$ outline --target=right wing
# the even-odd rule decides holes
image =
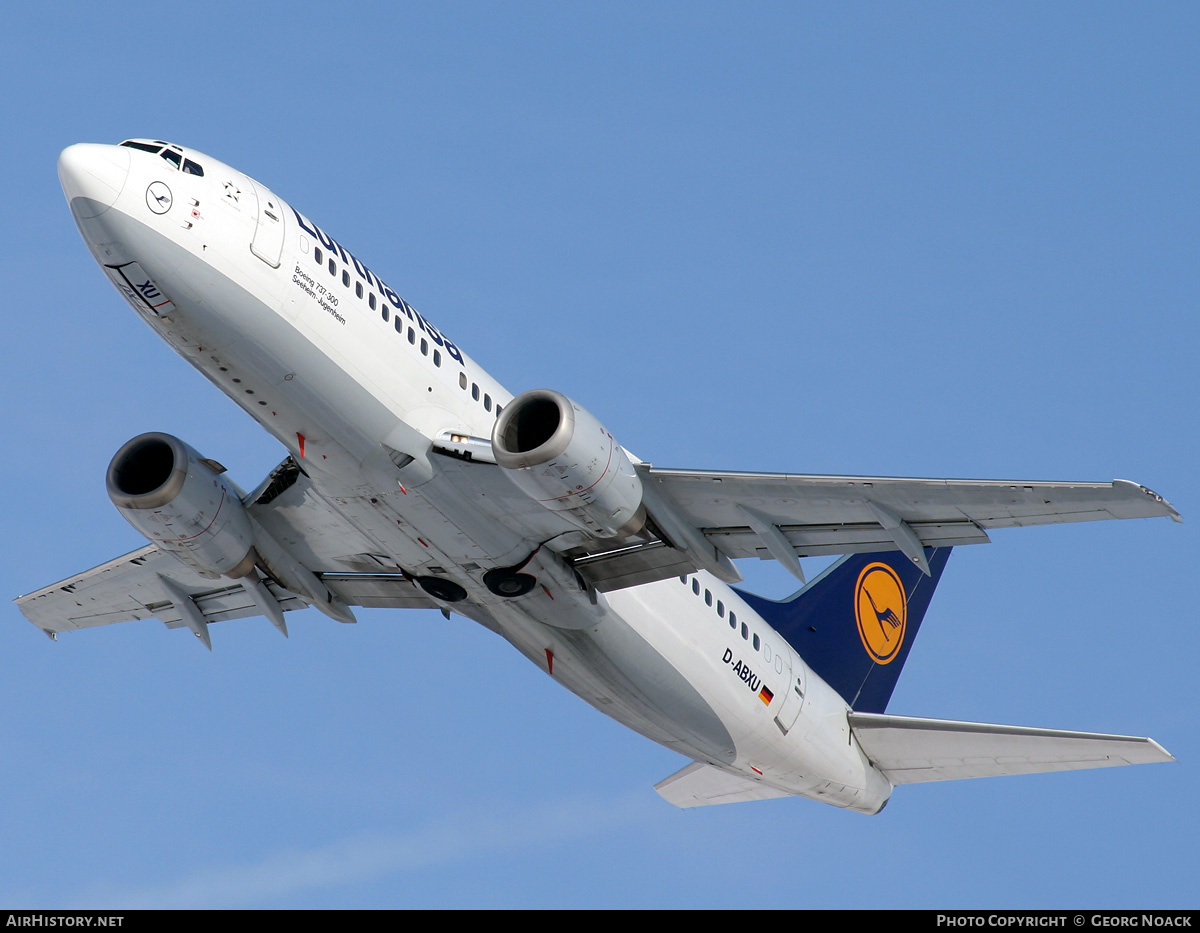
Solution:
[[[26,618],[53,638],[62,632],[139,619],[158,618],[170,628],[188,627],[186,599],[207,623],[257,616],[272,617],[272,603],[282,612],[307,608],[309,602],[269,579],[213,580],[198,575],[153,545],[148,546],[14,600]],[[422,591],[399,573],[321,573],[319,578],[345,605],[390,608],[441,608]],[[270,601],[264,602],[262,589]]]
[[[173,557],[152,544],[77,575],[16,599],[18,607],[28,620],[52,637],[62,632],[137,619],[158,618],[172,628],[185,624],[177,605],[163,583],[164,579],[190,598],[207,621],[219,621],[263,614],[246,586],[239,581],[206,579],[186,568]],[[305,608],[307,604],[298,597],[268,581],[267,590],[283,610]]]
[[[207,623],[264,615],[286,634],[283,612],[321,604],[312,591],[326,592],[345,606],[396,608],[441,608],[383,557],[370,553],[370,544],[319,496],[289,458],[245,501],[250,514],[273,540],[285,542],[289,557],[294,554],[305,569],[312,572],[310,592],[300,594],[254,572],[242,579],[206,578],[152,544],[14,600],[25,617],[52,638],[62,632],[137,619],[158,618],[170,628],[188,627],[208,645]],[[343,612],[340,621],[353,621],[353,616]]]

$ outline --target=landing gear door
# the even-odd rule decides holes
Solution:
[[[265,187],[247,178],[256,195],[257,204],[255,232],[250,247],[253,254],[273,268],[278,268],[280,264],[285,230],[284,214],[279,199]]]

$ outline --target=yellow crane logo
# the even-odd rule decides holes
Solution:
[[[855,615],[859,634],[865,649],[876,663],[887,664],[895,658],[904,642],[907,616],[907,599],[904,586],[896,572],[887,563],[875,562],[865,567],[859,575],[855,590]]]

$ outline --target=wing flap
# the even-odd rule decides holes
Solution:
[[[860,524],[826,525],[779,525],[780,531],[800,556],[837,555],[852,553],[871,553],[894,550],[897,544],[882,526],[877,523],[872,525]],[[965,522],[917,523],[910,524],[925,547],[934,548],[989,543],[990,537],[975,523]],[[703,529],[706,537],[723,552],[735,557],[772,558],[769,550],[758,535],[750,528],[708,527]]]
[[[665,800],[677,807],[684,808],[779,798],[789,796],[787,792],[740,775],[731,773],[702,762],[694,762],[656,784],[655,789]]]
[[[983,723],[977,723],[851,712],[848,717],[854,736],[872,761],[894,785],[969,778],[1050,772],[1172,761],[1173,757],[1154,740],[1146,738]]]
[[[636,586],[694,572],[697,566],[682,552],[670,547],[661,541],[656,540],[648,543],[585,554],[571,559],[571,565],[588,584],[603,592]]]
[[[418,608],[441,609],[440,604],[436,603],[418,587],[401,574],[337,573],[326,573],[321,575],[322,582],[339,598],[349,605],[373,608]]]
[[[254,599],[240,583],[207,592],[191,592],[187,594],[195,604],[208,623],[260,616],[264,613]],[[268,592],[276,601],[282,611],[289,611],[308,608],[305,601],[271,581],[265,581]],[[168,600],[147,607],[170,628],[186,627],[186,623],[177,606]]]

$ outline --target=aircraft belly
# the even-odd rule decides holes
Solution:
[[[445,477],[419,475],[402,491],[373,468],[383,438],[408,447],[427,442],[399,414],[405,407],[382,392],[344,353],[357,339],[326,316],[278,313],[285,299],[270,305],[244,284],[215,269],[211,253],[203,258],[119,210],[105,213],[105,238],[120,245],[154,277],[180,309],[167,321],[143,314],[162,337],[292,451],[297,452],[296,434],[305,433],[306,448],[300,462],[318,487],[308,492],[323,499],[342,532],[327,538],[328,545],[356,549],[345,554],[304,553],[314,566],[357,570],[400,569],[451,576],[471,590],[471,616],[497,630],[539,666],[545,667],[547,648],[555,655],[554,677],[596,709],[658,743],[695,758],[730,764],[739,757],[732,734],[720,714],[649,639],[611,608],[589,606],[576,592],[552,606],[526,606],[493,597],[461,569],[462,564],[521,560],[532,546],[510,523],[481,521],[478,507]],[[404,375],[397,372],[398,391],[413,397]],[[309,535],[302,533],[287,543],[298,550]],[[553,586],[553,568],[543,567],[540,577]]]
[[[497,630],[542,670],[548,670],[547,650],[553,653],[553,678],[602,713],[659,744],[690,757],[725,763],[733,763],[737,754],[732,736],[716,711],[679,670],[616,612],[610,610],[598,624],[585,629],[564,629],[543,625],[509,606],[491,607]]]

